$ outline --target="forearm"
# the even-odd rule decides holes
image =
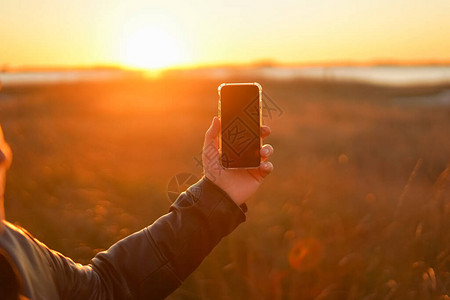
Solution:
[[[150,226],[128,237],[112,246],[108,251],[99,254],[93,260],[93,268],[99,273],[101,278],[107,281],[112,289],[120,289],[117,294],[130,294],[137,298],[148,299],[163,298],[175,290],[190,273],[194,271],[221,239],[235,229],[241,222],[245,221],[245,213],[221,189],[207,179],[203,179],[182,193],[171,207],[170,212],[157,220]]]
[[[183,193],[171,207],[171,212],[161,218],[151,226],[146,229],[149,236],[161,252],[165,260],[169,263],[181,280],[183,280],[193,271],[218,243],[222,238],[234,230],[241,222],[245,221],[245,214],[223,191],[207,179],[203,179],[188,189],[186,193]]]

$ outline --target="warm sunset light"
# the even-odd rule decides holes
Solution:
[[[134,31],[124,36],[121,46],[121,57],[123,64],[127,67],[143,69],[158,69],[174,65],[180,62],[181,57],[180,46],[172,36],[161,28],[147,26],[138,28]]]
[[[0,299],[18,299],[19,293],[28,299],[53,299],[57,297],[76,299],[136,297],[140,299],[349,299],[450,300],[450,0],[260,0],[159,1],[139,0],[0,0]],[[220,83],[260,84],[259,92],[228,90]],[[226,148],[230,151],[227,168],[216,154]]]
[[[55,2],[50,0],[29,1],[25,7],[21,1],[5,0],[0,11],[0,65],[15,66],[75,66],[116,65],[134,68],[145,68],[156,69],[191,65],[244,64],[265,61],[271,61],[283,64],[334,63],[338,62],[367,63],[384,61],[397,62],[444,62],[450,60],[450,22],[448,17],[450,2],[445,0],[427,1],[415,1],[413,6],[401,1],[382,0],[376,1],[327,0],[319,1],[261,1],[256,5],[251,1],[199,1],[188,3],[178,0],[153,2],[141,0],[119,1],[84,1],[77,3],[65,0]]]

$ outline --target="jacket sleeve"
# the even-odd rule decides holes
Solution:
[[[93,258],[91,268],[94,276],[89,276],[95,283],[87,284],[98,290],[94,293],[101,298],[114,299],[161,299],[166,297],[178,287],[187,276],[197,268],[202,261],[220,241],[224,237],[234,230],[241,222],[245,221],[246,205],[238,207],[227,194],[207,178],[203,178],[180,195],[170,208],[169,213],[161,217],[148,227],[123,239],[104,252],[99,253]]]

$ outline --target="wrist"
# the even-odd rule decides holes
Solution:
[[[244,199],[240,199],[237,195],[233,195],[233,193],[230,193],[227,188],[223,186],[224,185],[219,182],[217,182],[216,178],[212,179],[205,175],[204,177],[206,181],[210,184],[214,186],[221,191],[245,213],[246,213],[248,209]]]

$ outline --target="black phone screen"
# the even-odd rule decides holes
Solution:
[[[256,83],[242,84],[231,84],[222,84],[219,88],[220,103],[221,132],[219,144],[221,152],[220,162],[224,168],[254,168],[259,167],[261,159],[260,154],[261,143],[260,128],[260,113],[261,91],[260,85]]]

